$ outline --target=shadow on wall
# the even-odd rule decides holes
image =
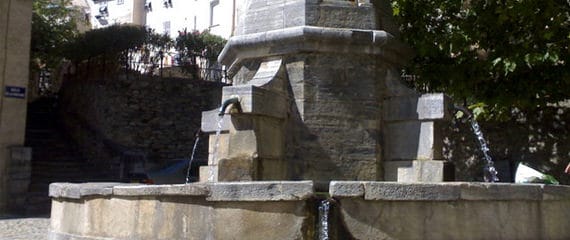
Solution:
[[[544,173],[550,174],[559,180],[561,184],[570,184],[570,175],[564,174],[564,169],[570,161],[570,122],[570,107],[548,107],[527,113],[515,113],[509,121],[502,122],[486,121],[480,122],[484,134],[489,143],[490,151],[498,169],[500,180],[513,182],[517,164],[522,162]],[[455,121],[446,131],[445,149],[444,151],[445,157],[454,163],[456,167],[456,180],[461,181],[482,181],[482,170],[484,163],[484,159],[468,123],[464,123],[460,121]]]
[[[200,126],[201,111],[218,106],[223,84],[210,82],[175,78],[126,80],[117,78],[112,81],[83,82],[79,81],[69,81],[64,84],[60,96],[63,120],[70,120],[72,115],[79,117],[99,132],[103,140],[107,139],[130,149],[136,149],[145,153],[151,162],[156,162],[156,166],[161,166],[170,159],[187,158],[192,151],[196,131]],[[67,127],[71,135],[94,137],[88,134],[83,127],[74,122],[68,121]],[[87,149],[95,156],[104,151],[99,143],[95,144],[88,140],[78,142],[83,149]],[[202,145],[200,158],[205,159],[207,155],[207,148]],[[95,161],[102,160],[96,157]]]
[[[290,113],[290,121],[285,129],[294,129],[292,134],[287,134],[287,149],[294,149],[288,152],[286,157],[290,162],[289,171],[292,178],[301,177],[325,182],[332,179],[341,180],[373,180],[377,179],[378,130],[380,118],[379,95],[381,91],[381,82],[374,77],[378,75],[373,59],[365,58],[354,58],[350,63],[343,57],[332,54],[326,54],[314,55],[308,54],[296,56],[306,61],[303,72],[307,77],[302,79],[302,84],[298,84],[296,76],[293,76],[287,94],[292,97],[297,93],[298,101],[303,105],[297,106],[295,102],[291,102]],[[288,74],[295,75],[296,69],[289,67]],[[290,58],[287,63],[295,62],[297,58]]]

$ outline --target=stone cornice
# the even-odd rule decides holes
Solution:
[[[302,26],[245,35],[235,36],[230,39],[218,57],[219,62],[229,67],[229,71],[230,75],[239,69],[239,65],[243,60],[255,58],[288,55],[300,53],[335,53],[342,54],[375,55],[381,59],[397,66],[401,66],[411,58],[412,54],[411,49],[397,40],[388,32],[377,30],[331,28],[308,26]]]

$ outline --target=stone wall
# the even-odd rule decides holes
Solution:
[[[377,158],[381,157],[378,141],[379,130],[381,123],[381,98],[384,87],[385,67],[378,67],[379,63],[372,57],[357,55],[348,56],[337,54],[299,54],[287,63],[291,87],[291,94],[294,98],[295,104],[290,111],[292,116],[292,127],[287,128],[296,130],[289,132],[287,139],[287,159],[292,163],[289,170],[294,179],[330,180],[335,179],[352,180],[350,179],[371,180],[380,179],[382,174],[377,170]]]
[[[201,111],[208,110],[219,106],[220,97],[222,84],[209,82],[175,78],[155,79],[143,79],[117,79],[103,82],[91,81],[68,81],[64,83],[60,96],[61,112],[65,125],[72,137],[80,143],[81,148],[87,156],[96,160],[104,161],[113,155],[112,151],[131,151],[143,153],[151,163],[162,164],[166,161],[175,159],[188,158],[191,153],[196,134],[200,127],[200,121]],[[207,154],[205,146],[206,141],[202,141],[202,154],[198,158],[202,157],[204,161]]]
[[[549,107],[528,114],[516,113],[512,120],[503,122],[491,121],[480,121],[481,128],[485,137],[489,144],[491,155],[496,163],[501,181],[513,181],[518,162],[523,162],[538,170],[552,175],[564,184],[570,184],[570,176],[564,173],[564,169],[570,161],[570,126],[568,121],[570,117],[570,107]],[[472,132],[469,124],[461,121],[455,121],[452,125],[447,128],[444,134],[446,138],[444,152],[445,158],[454,163],[456,170],[455,178],[459,181],[482,181],[482,169],[485,162],[476,139]]]

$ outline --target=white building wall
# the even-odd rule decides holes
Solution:
[[[73,0],[73,5],[82,7],[87,15],[93,29],[105,27],[115,24],[122,24],[131,23],[145,25],[153,29],[158,33],[166,33],[174,39],[178,36],[178,31],[184,31],[186,28],[187,32],[208,30],[213,34],[229,39],[232,35],[235,24],[235,20],[236,14],[235,10],[240,4],[247,0]],[[106,7],[108,15],[101,12],[101,10]],[[164,2],[171,3],[165,6]],[[141,6],[147,6],[146,10]]]
[[[158,33],[168,33],[174,40],[178,35],[178,31],[183,31],[186,29],[188,32],[210,30],[211,33],[227,39],[232,35],[233,13],[233,0],[170,0],[172,3],[172,7],[164,7],[164,0],[147,0],[147,6],[150,2],[152,6],[152,11],[147,11],[147,26],[153,29]],[[169,25],[170,29],[167,29]]]
[[[134,24],[143,25],[145,24],[144,17],[144,9],[138,5],[143,5],[145,0],[75,0],[75,2],[84,2],[80,5],[88,5],[88,9],[86,11],[91,27],[94,29],[106,27],[115,24]],[[101,11],[106,7],[107,12]],[[78,3],[74,4],[78,6]]]

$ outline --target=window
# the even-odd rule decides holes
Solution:
[[[164,33],[169,35],[170,33],[171,27],[171,23],[170,21],[166,21],[162,23],[164,24],[163,25]]]
[[[219,4],[219,0],[211,0],[210,3],[210,25],[209,23],[210,27],[211,28],[215,26],[216,26],[215,23],[214,15],[216,6],[220,5]]]

